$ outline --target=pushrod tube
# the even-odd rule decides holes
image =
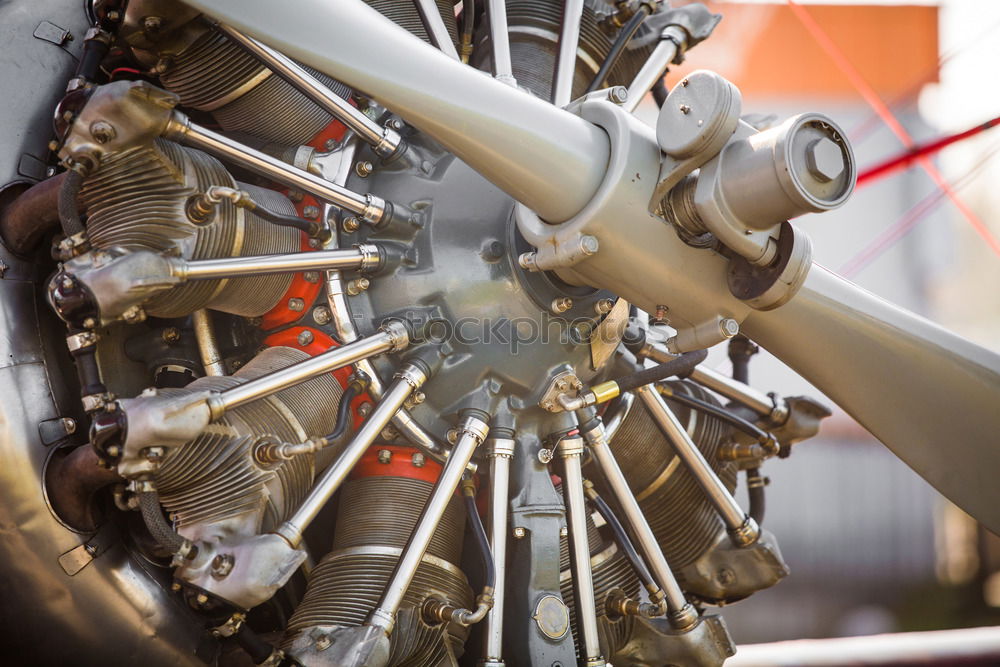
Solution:
[[[667,67],[675,58],[679,50],[682,50],[687,38],[684,30],[676,26],[671,25],[666,27],[661,34],[659,42],[631,83],[628,88],[626,102],[621,106],[628,111],[634,111],[644,97],[654,85],[658,79],[662,77]]]
[[[489,430],[486,414],[478,410],[468,410],[459,428],[459,437],[424,507],[419,521],[411,534],[401,557],[395,567],[380,601],[366,623],[381,628],[387,635],[392,633],[396,614],[423,558],[436,530],[469,462],[478,446],[485,440]]]
[[[492,52],[492,58],[494,75],[497,80],[516,88],[516,81],[513,75],[506,8],[506,0],[488,0],[487,6]]]
[[[710,502],[719,514],[726,526],[731,539],[737,547],[745,547],[753,544],[759,536],[759,528],[754,520],[742,510],[732,495],[714,472],[696,445],[653,385],[645,385],[635,391],[648,410],[654,421],[670,442],[681,461],[702,488]]]
[[[572,100],[572,88],[576,66],[577,54],[583,7],[583,0],[564,0],[562,21],[553,87],[553,104],[559,107],[564,107]]]
[[[636,539],[657,584],[661,589],[667,609],[667,618],[673,628],[683,630],[693,626],[698,620],[698,613],[686,599],[656,539],[609,446],[604,427],[599,418],[593,418],[592,424],[586,424],[583,434],[593,457],[623,512],[626,521]],[[590,414],[579,416],[589,418]]]
[[[426,30],[432,41],[443,53],[456,60],[460,60],[459,55],[445,25],[434,0],[413,0],[417,7]]]
[[[334,348],[328,351],[213,395],[208,402],[214,418],[234,408],[274,393],[282,389],[382,353],[403,350],[409,343],[409,333],[401,322],[389,322],[377,333],[349,344]]]
[[[378,156],[387,157],[393,155],[399,147],[402,141],[400,135],[390,128],[380,126],[345,99],[337,95],[308,71],[284,55],[226,24],[218,22],[216,29],[231,39],[264,64],[272,71],[308,97],[319,106],[342,122],[365,142],[371,145]]]
[[[340,455],[324,472],[295,512],[275,531],[296,548],[301,541],[303,532],[319,513],[340,486],[368,448],[390,422],[394,414],[400,409],[407,398],[424,384],[428,378],[429,370],[423,364],[407,363],[402,367],[378,404]]]
[[[763,417],[770,416],[776,408],[770,396],[750,386],[707,368],[698,367],[689,375],[690,379],[715,392],[729,399],[737,402],[749,408]]]
[[[505,594],[507,535],[508,519],[510,465],[515,447],[515,439],[507,437],[493,437],[487,440],[490,476],[489,505],[489,533],[491,550],[495,563],[495,589],[493,606],[485,621],[485,658],[482,663],[483,667],[503,667],[502,649]]]
[[[372,245],[362,245],[349,250],[327,250],[271,255],[239,257],[231,257],[177,262],[174,266],[174,275],[182,280],[198,280],[230,277],[253,274],[283,273],[316,270],[357,270],[370,271],[379,264],[379,249]]]
[[[600,647],[590,553],[586,527],[586,509],[581,466],[581,456],[584,450],[583,439],[577,435],[561,438],[555,451],[563,462],[563,474],[562,487],[567,512],[573,581],[577,610],[577,628],[581,641],[580,653],[584,656],[580,663],[588,667],[598,667],[606,664],[600,652]]]
[[[222,376],[226,375],[213,325],[208,310],[200,309],[192,313],[192,323],[201,362],[207,376]]]
[[[205,151],[222,159],[228,160],[258,174],[313,195],[338,207],[355,213],[372,223],[386,222],[391,214],[391,207],[382,199],[370,194],[359,194],[323,179],[304,170],[294,167],[266,154],[234,141],[218,133],[192,123],[187,116],[175,110],[163,134],[165,138]]]

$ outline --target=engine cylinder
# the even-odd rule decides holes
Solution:
[[[268,223],[253,213],[223,201],[207,224],[197,225],[188,218],[185,208],[189,199],[215,185],[246,188],[266,206],[280,213],[295,214],[295,208],[286,197],[275,192],[238,184],[219,161],[205,153],[163,140],[156,140],[152,145],[135,148],[109,157],[85,182],[79,198],[87,215],[87,236],[94,249],[117,247],[152,250],[181,256],[187,259],[199,259],[297,252],[301,247],[301,233],[297,230]],[[258,316],[270,310],[287,291],[293,279],[290,274],[275,274],[232,279],[192,281],[152,298],[144,307],[148,314],[160,317],[179,317],[205,307],[245,316]]]
[[[254,459],[253,446],[264,436],[282,441],[297,442],[329,432],[333,428],[342,391],[340,384],[329,374],[281,391],[271,396],[233,409],[211,425],[204,433],[168,455],[154,477],[161,502],[173,516],[178,528],[185,533],[207,524],[241,523],[249,516],[250,531],[265,529],[288,517],[308,490],[313,478],[314,469],[312,456],[299,456],[275,466],[263,466]],[[288,347],[272,347],[264,350],[232,376],[200,378],[180,391],[224,390],[307,358],[307,353]]]
[[[368,451],[341,490],[332,549],[315,568],[303,600],[288,623],[285,646],[290,648],[299,636],[310,636],[318,629],[361,625],[377,605],[433,487],[441,466],[431,461],[414,463],[411,448],[377,445]],[[469,629],[453,625],[448,626],[447,635],[450,647],[445,647],[440,627],[431,627],[421,619],[420,604],[430,596],[469,609],[473,603],[473,595],[465,576],[457,565],[461,559],[465,512],[457,495],[451,500],[412,583],[407,591],[392,634],[389,665],[414,667],[439,664],[451,652],[461,655]],[[306,665],[322,664],[322,652],[310,650],[304,653],[296,649],[292,653]]]

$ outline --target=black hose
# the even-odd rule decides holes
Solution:
[[[666,70],[662,76],[655,82],[651,89],[652,94],[656,102],[657,106],[662,108],[666,100],[669,93],[665,84],[664,77],[666,74]]]
[[[170,526],[163,514],[157,493],[153,491],[145,491],[138,494],[141,513],[147,528],[155,541],[171,554],[176,554],[182,551],[190,543]]]
[[[68,237],[84,232],[84,227],[80,219],[80,213],[77,199],[83,184],[84,178],[80,173],[74,170],[69,170],[64,179],[58,195],[58,207],[60,223],[64,234]]]
[[[462,23],[463,23],[461,40],[460,41],[463,49],[467,44],[471,46],[472,35],[474,31],[475,15],[475,0],[462,0]]]
[[[749,505],[748,510],[749,515],[759,526],[763,523],[765,512],[765,493],[764,489],[765,483],[764,479],[760,474],[759,468],[755,468],[746,469],[746,480],[747,484]]]
[[[275,650],[273,646],[261,638],[244,622],[240,625],[239,630],[235,633],[234,638],[238,644],[248,655],[255,664],[261,664],[268,660],[273,654]]]
[[[336,442],[347,430],[348,424],[352,421],[350,414],[351,404],[356,397],[363,391],[359,383],[351,382],[342,394],[338,407],[335,428],[324,438],[329,442]]]
[[[659,587],[653,578],[645,563],[639,555],[627,534],[623,526],[606,502],[595,490],[590,490],[589,497],[594,506],[604,519],[614,534],[615,540],[631,563],[638,576],[642,579],[647,588],[652,590]]]
[[[649,5],[643,4],[622,28],[613,43],[599,70],[584,93],[590,93],[604,85],[606,79],[613,68],[617,65],[622,53],[648,15],[650,10]]]
[[[320,223],[308,220],[292,215],[288,215],[275,212],[268,209],[255,202],[253,212],[266,221],[276,225],[296,228],[312,237],[318,236],[324,228]]]
[[[496,582],[496,572],[494,560],[486,532],[477,508],[473,488],[466,487],[463,494],[469,522],[472,528],[481,556],[484,572],[484,588],[494,589]]]
[[[623,377],[615,380],[621,394],[672,376],[686,376],[699,364],[707,358],[707,350],[698,350],[684,353],[676,358],[664,363]]]
[[[725,421],[763,444],[773,439],[770,435],[749,421],[725,409],[698,398],[685,393],[671,391],[666,397],[688,407],[713,416]]]

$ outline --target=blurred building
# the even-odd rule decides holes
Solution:
[[[772,482],[768,489],[766,527],[775,534],[793,573],[784,583],[723,611],[737,643],[1000,623],[982,595],[990,572],[989,542],[967,518],[841,411],[828,420],[819,438],[800,444],[790,459],[771,462],[763,469]],[[794,221],[813,238],[815,260],[887,299],[993,347],[1000,347],[1000,309],[995,304],[986,318],[964,306],[961,296],[975,286],[988,292],[983,276],[998,277],[1000,258],[988,250],[925,171],[913,167],[860,188],[843,209]],[[688,54],[688,61],[668,75],[668,87],[694,69],[712,69],[734,82],[743,92],[743,110],[758,122],[772,114],[776,122],[803,111],[821,111],[833,117],[851,139],[861,171],[903,151],[903,144],[863,98],[845,68],[833,58],[786,3],[713,2],[708,6],[725,17],[711,38]],[[921,110],[921,94],[941,89],[943,67],[954,67],[957,52],[941,55],[941,27],[948,8],[931,5],[878,4],[802,5],[852,67],[889,108],[904,130],[918,143],[987,119],[969,111],[941,122]],[[1000,208],[987,207],[1000,193],[984,179],[993,150],[1000,145],[999,129],[960,149],[965,159],[955,160],[957,147],[934,160],[970,207],[1000,235]],[[751,365],[751,381],[762,390],[790,394],[822,395],[773,357],[761,353]],[[989,15],[1000,21],[1000,3],[963,3],[994,6],[990,12],[967,12],[955,48],[964,49],[973,38],[992,29]],[[887,230],[908,218],[911,229],[894,241],[878,243]],[[709,363],[725,373],[730,369],[723,345],[713,351]],[[655,120],[655,107],[647,100],[643,113]],[[1000,578],[996,579],[994,604],[1000,605]],[[995,289],[986,298],[994,304],[1000,296]],[[1000,115],[1000,102],[991,116]]]

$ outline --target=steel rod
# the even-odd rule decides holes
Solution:
[[[685,43],[686,35],[680,27],[671,25],[664,29],[657,45],[633,80],[628,89],[626,102],[621,106],[629,111],[634,111],[643,98],[663,75],[667,67],[676,57],[680,45]]]
[[[354,437],[337,459],[326,469],[294,513],[276,531],[294,547],[301,542],[303,532],[314,519],[340,486],[365,452],[390,422],[394,414],[402,407],[405,400],[427,380],[428,376],[426,369],[408,362],[401,369],[381,400],[364,422]]]
[[[498,437],[487,440],[490,473],[489,518],[489,529],[490,545],[495,563],[495,589],[493,606],[486,619],[485,636],[485,654],[484,667],[503,667],[502,651],[506,577],[506,561],[510,466],[515,447],[515,439]]]
[[[577,629],[582,645],[578,648],[583,658],[580,662],[587,667],[594,667],[605,664],[600,649],[596,606],[586,522],[587,511],[585,501],[581,463],[581,456],[584,450],[583,439],[579,435],[561,438],[555,452],[562,458],[563,464],[562,488],[565,500],[569,533],[573,585],[577,608]]]
[[[345,99],[336,94],[302,66],[281,53],[226,24],[218,23],[215,28],[228,37],[267,66],[272,71],[308,97],[319,106],[342,122],[365,142],[373,146],[374,151],[379,155],[385,157],[392,155],[401,143],[401,136],[390,128],[380,126]]]
[[[450,57],[460,61],[460,57],[434,0],[413,0],[421,16],[425,28],[431,40],[437,48]]]
[[[513,75],[506,8],[506,0],[489,0],[487,5],[492,51],[492,59],[494,76],[497,80],[516,88],[516,81]]]
[[[382,353],[404,349],[409,343],[409,337],[404,325],[398,322],[389,322],[377,333],[349,344],[337,347],[313,357],[223,391],[208,400],[213,414],[221,414],[231,409],[271,394],[282,389]]]
[[[387,634],[391,633],[397,612],[423,558],[435,532],[474,452],[487,436],[489,428],[487,422],[478,416],[467,415],[459,428],[460,435],[424,507],[419,521],[410,536],[402,555],[394,570],[378,605],[369,618],[368,624],[382,628]]]
[[[625,519],[643,554],[645,561],[662,593],[666,604],[669,622],[675,629],[685,629],[697,622],[698,614],[687,600],[671,569],[655,536],[635,496],[630,489],[609,445],[604,427],[599,418],[593,418],[593,425],[587,424],[583,435],[595,460],[623,514]]]
[[[271,255],[220,258],[179,262],[175,265],[174,275],[183,280],[195,280],[231,277],[250,274],[260,274],[281,273],[328,269],[345,270],[372,270],[379,262],[379,252],[377,247],[372,245],[362,245],[349,250],[327,250]]]
[[[575,76],[578,45],[584,0],[565,0],[563,8],[562,24],[560,33],[553,88],[552,103],[559,107],[565,107],[572,99],[572,89]]]
[[[210,314],[204,308],[192,312],[192,323],[201,362],[207,376],[226,376],[225,368],[223,364]]]
[[[771,397],[752,387],[710,369],[698,367],[689,375],[690,379],[723,396],[744,405],[760,415],[766,417],[771,415],[775,409],[775,404]]]
[[[379,223],[391,215],[391,209],[385,201],[370,194],[359,194],[290,165],[278,159],[239,143],[211,130],[192,123],[188,117],[175,111],[164,133],[164,137],[207,152],[223,159],[229,160],[253,172],[313,195],[338,207],[354,212],[370,222]]]
[[[702,488],[710,502],[719,514],[727,528],[733,543],[740,547],[747,546],[754,543],[759,535],[759,527],[740,507],[732,495],[712,469],[701,452],[653,385],[646,385],[636,390],[637,395],[646,407],[654,421],[670,442],[681,461]]]

